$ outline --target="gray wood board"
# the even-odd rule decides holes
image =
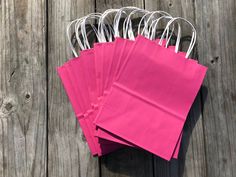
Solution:
[[[45,58],[46,16],[46,8],[45,1],[29,1],[25,0],[17,1],[10,0],[6,1],[0,1],[0,78],[1,78],[0,85],[0,177],[25,177],[27,176],[42,177],[46,176],[47,162],[47,146],[46,141],[47,133],[46,124],[47,126],[46,111],[47,102],[46,95],[46,62]]]
[[[49,113],[48,118],[48,176],[53,177],[63,177],[67,176],[74,177],[95,177],[99,176],[99,168],[98,159],[91,156],[87,145],[68,99],[55,68],[61,65],[66,61],[73,57],[69,48],[68,41],[66,37],[66,26],[70,21],[83,16],[94,11],[94,2],[92,1],[84,2],[86,1],[68,0],[61,0],[59,1],[48,1],[48,109]]]
[[[234,0],[223,1],[181,0],[174,1],[154,0],[134,0],[130,1],[108,0],[85,1],[79,0],[44,1],[10,0],[5,1],[0,0],[0,17],[1,21],[0,36],[0,75],[1,79],[0,84],[0,177],[15,177],[39,176],[62,177],[66,176],[77,177],[145,177],[159,176],[164,177],[204,176],[209,177],[234,177],[236,173],[235,167],[236,163],[236,111],[235,107],[236,97],[235,81],[236,77],[236,49],[236,39],[235,35],[236,25],[234,18],[236,14],[236,5]],[[56,72],[56,67],[61,65],[72,56],[65,33],[66,25],[72,20],[92,12],[102,12],[109,8],[119,8],[123,6],[131,6],[144,7],[149,10],[164,10],[175,16],[185,17],[195,25],[198,33],[197,45],[195,55],[201,63],[209,68],[203,85],[193,105],[184,128],[184,133],[178,160],[165,161],[145,151],[129,148],[122,149],[99,159],[90,155],[88,147],[60,80]],[[190,30],[183,30],[183,35],[189,34]],[[186,49],[187,42],[183,48]]]
[[[204,83],[206,90],[202,93],[206,100],[203,109],[203,122],[205,143],[206,159],[207,176],[226,177],[232,177],[236,175],[236,143],[235,139],[236,135],[236,111],[235,107],[236,99],[235,100],[236,90],[235,84],[236,78],[236,50],[233,49],[236,44],[236,38],[235,34],[236,28],[235,18],[236,12],[236,5],[234,0],[229,0],[227,1],[196,1],[196,23],[198,31],[198,53],[200,62],[209,67],[208,68],[207,76]]]

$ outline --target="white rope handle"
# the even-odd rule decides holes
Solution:
[[[148,30],[149,24],[149,23],[153,18],[153,16],[158,14],[159,15],[163,16],[167,16],[171,17],[172,16],[168,13],[164,11],[153,11],[151,12],[150,12],[146,14],[142,17],[138,26],[138,34],[142,35],[148,38],[150,37],[149,28]],[[144,20],[144,26],[141,32],[141,25]],[[147,20],[145,22],[145,17],[146,19],[148,15],[149,16]]]
[[[157,19],[153,21],[152,22],[152,23],[149,29],[149,34],[151,34],[150,39],[150,40],[154,40],[155,38],[156,31],[158,24],[160,21],[160,20],[164,19],[168,19],[170,20],[174,18],[170,16],[162,16]],[[167,29],[166,36],[166,47],[168,46],[171,39],[174,33],[175,27],[175,26],[174,24],[171,30],[171,32],[169,35],[170,28],[169,30],[169,26]],[[178,25],[179,31],[180,29],[181,28],[179,23],[177,23]]]
[[[148,37],[148,24],[147,19],[146,21],[147,16],[152,15],[153,12],[148,12],[150,13],[146,13],[141,19],[138,25],[138,33],[137,31],[138,35],[145,35],[143,36]],[[144,23],[144,27],[143,28],[141,32],[141,27],[142,23]]]
[[[86,50],[84,49],[90,48],[90,46],[87,38],[86,29],[86,23],[89,18],[99,18],[101,14],[99,13],[93,13],[81,18],[71,21],[67,26],[66,32],[69,43],[69,45],[75,57],[78,57],[78,54],[71,41],[70,30],[72,25],[76,26],[75,27],[75,33],[76,39],[81,50]],[[99,36],[96,27],[92,24],[90,22],[90,24],[92,28],[95,33],[96,36],[99,40]],[[79,35],[80,35],[79,31],[81,31],[81,34],[83,38],[84,42],[82,42]]]
[[[122,14],[128,15],[127,14],[125,10],[134,10],[141,9],[136,7],[130,6],[126,6],[128,7],[124,7],[120,9],[119,10],[115,16],[113,24],[114,32],[114,37],[120,37],[119,29],[119,25]]]
[[[112,42],[114,35],[114,30],[112,26],[113,25],[108,24],[104,24],[103,27],[104,32],[105,30],[104,41],[105,42]],[[107,35],[107,39],[106,41],[106,37]],[[108,26],[108,30],[107,28]]]
[[[114,36],[114,31],[113,27],[110,24],[105,24],[104,22],[106,18],[107,20],[107,17],[109,14],[116,13],[120,10],[118,9],[109,9],[105,11],[101,16],[99,20],[98,27],[98,33],[102,41],[103,42],[107,42],[106,37],[107,34],[108,40],[110,43],[112,40],[113,34]],[[110,32],[109,33],[106,27],[106,25],[108,26]],[[105,29],[106,34],[105,36],[104,31]]]
[[[133,10],[125,19],[123,26],[123,37],[126,38],[128,37],[129,39],[134,40],[135,40],[135,39],[132,27],[132,23],[131,16],[135,14],[140,13],[145,14],[149,12],[149,11],[142,9],[135,9],[137,10]]]
[[[164,31],[159,42],[160,45],[162,45],[164,36],[166,32],[166,42],[165,47],[167,48],[169,44],[169,42],[174,31],[174,27],[175,27],[173,24],[173,29],[171,34],[169,38],[168,39],[169,33],[169,24],[168,26],[169,22],[170,22],[174,19],[172,18],[173,19],[168,22]],[[176,43],[175,50],[176,54],[177,53],[179,49],[179,44],[181,36],[181,28],[179,22],[178,25],[178,31]]]
[[[79,35],[79,31],[81,31],[81,34],[84,39],[84,37],[82,33],[81,27],[82,23],[86,16],[84,17],[80,20],[77,21],[75,25],[75,33],[76,39],[79,45],[81,50],[83,50],[87,49],[86,44],[82,42]]]
[[[155,38],[156,30],[160,21],[163,19],[167,19],[171,20],[173,18],[170,16],[162,16],[157,19],[153,21],[152,22],[151,27],[150,25],[149,31],[150,37],[149,38],[150,40],[154,40]],[[169,33],[169,32],[170,31],[166,32]],[[168,35],[167,36],[168,38]]]
[[[95,19],[99,20],[101,16],[101,13],[92,13],[88,15],[82,20],[81,27],[81,33],[83,37],[84,42],[87,47],[87,49],[90,49],[91,47],[88,40],[87,35],[86,29],[86,25],[88,21],[89,20],[93,19],[97,20]],[[99,42],[103,41],[101,40],[97,30],[94,26],[94,24],[93,26],[90,22],[90,24],[92,27]]]
[[[69,45],[75,57],[78,57],[78,54],[75,49],[71,41],[70,30],[72,25],[75,23],[81,22],[84,18],[83,16],[82,18],[71,21],[67,26],[66,30],[66,34],[68,39]],[[79,45],[82,51],[83,49],[84,51],[84,47],[80,40],[79,41],[77,40]]]
[[[174,18],[168,22],[160,40],[159,43],[161,45],[165,34],[169,27],[172,23],[178,20],[182,20],[191,26],[192,30],[192,36],[190,44],[188,50],[187,50],[185,58],[188,58],[193,49],[194,46],[196,42],[196,30],[194,26],[189,21],[184,18],[180,17],[176,17]],[[178,28],[178,32],[176,44],[175,49],[176,54],[179,50],[179,47],[181,35],[181,28]]]

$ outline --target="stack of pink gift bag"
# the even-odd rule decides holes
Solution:
[[[182,130],[189,111],[204,79],[207,69],[196,60],[189,58],[196,42],[196,31],[193,25],[187,20],[181,17],[173,17],[169,14],[163,11],[149,11],[134,7],[124,7],[120,9],[109,9],[102,13],[93,13],[73,21],[68,24],[67,33],[69,44],[75,58],[70,59],[61,66],[57,68],[58,73],[88,144],[91,154],[95,156],[101,156],[127,146],[143,149],[166,160],[173,158],[178,158],[178,154],[182,137]],[[186,51],[179,51],[183,27],[190,31],[192,36]],[[91,44],[91,39],[96,42]],[[175,37],[175,43],[171,42]]]

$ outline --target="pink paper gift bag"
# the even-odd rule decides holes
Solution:
[[[84,77],[87,78],[86,81],[88,86],[88,90],[90,94],[91,105],[92,107],[86,112],[89,114],[88,118],[89,124],[88,124],[91,130],[93,137],[95,133],[96,135],[96,127],[93,123],[94,120],[96,116],[98,107],[100,103],[99,104],[97,97],[98,97],[96,83],[95,64],[94,66],[95,61],[94,54],[94,50],[92,49],[88,49],[90,50],[82,51],[80,59],[80,63],[78,63],[78,64],[82,65]],[[101,155],[106,154],[122,147],[121,145],[108,141],[101,139],[103,140],[98,140],[98,138],[94,137],[95,144],[99,145],[98,150],[98,155]],[[78,74],[79,65],[74,65],[75,73],[74,72],[75,76],[77,71]],[[78,84],[85,84],[86,83],[82,83],[78,82]]]
[[[114,49],[115,48],[113,55],[113,64],[111,68],[112,68],[113,73],[110,73],[111,76],[115,75],[114,71],[119,71],[120,66],[122,66],[122,59],[126,58],[127,53],[129,53],[130,47],[131,49],[134,42],[134,41],[129,40],[121,38],[117,38],[116,37]],[[133,147],[135,147],[135,145],[105,130],[101,129],[98,128],[98,130],[95,135],[101,138],[116,142],[122,144]],[[173,158],[177,158],[180,146],[181,138],[180,138],[176,146],[177,146],[175,151],[173,155]],[[155,41],[159,42],[159,38]],[[109,82],[112,83],[113,79]],[[163,42],[164,42],[165,45],[165,39]],[[180,54],[179,52],[178,54]],[[173,50],[174,52],[174,49]]]
[[[110,80],[111,76],[109,73],[111,69],[111,63],[113,55],[114,46],[114,42],[108,42],[104,43],[96,43],[94,47],[95,59],[95,66],[96,74],[98,89],[98,95],[100,100],[101,100],[104,94],[104,92],[108,87],[108,81]]]
[[[70,78],[66,68],[64,67],[66,66],[62,66],[57,69],[57,70],[60,77],[63,83],[65,89],[72,105],[74,111],[80,123],[81,128],[87,141],[89,147],[92,154],[93,155],[97,155],[97,151],[94,143],[92,133],[88,127],[86,119],[83,119],[84,115],[85,108],[78,102],[75,92],[74,88],[72,86]]]
[[[99,93],[101,100],[101,105],[104,100],[102,100],[109,91],[109,90],[114,79],[116,73],[120,66],[122,61],[120,60],[124,50],[129,50],[129,46],[126,45],[127,41],[121,38],[116,38],[115,42],[110,42],[95,44],[95,60],[97,71],[97,76],[99,85],[100,83]],[[95,136],[102,137],[105,139],[122,144],[134,147],[135,146],[131,144],[112,134],[111,133],[104,130],[98,128],[96,133]],[[117,13],[114,20],[115,36],[119,36],[119,31],[118,27],[120,22],[120,18],[122,14],[125,10],[133,10],[131,13],[135,11],[145,11],[135,7],[126,7],[121,9],[117,12]],[[103,23],[104,17],[100,19],[99,24]],[[100,27],[99,29],[100,33],[104,33],[104,32]],[[105,12],[105,16],[112,12],[113,11],[111,11],[107,13]],[[98,26],[101,27],[101,25]]]
[[[93,123],[95,117],[97,112],[96,107],[97,109],[97,91],[95,73],[94,68],[95,70],[94,63],[94,54],[93,49],[89,49],[91,50],[86,50],[81,52],[81,56],[71,60],[61,67],[58,68],[58,73],[62,81],[73,108],[78,119],[87,141],[92,154],[95,155],[101,155],[106,154],[115,150],[121,147],[119,144],[104,140],[100,140],[96,137],[93,136],[96,130],[96,126]]]
[[[187,116],[189,110],[200,87],[206,72],[206,68],[181,56],[162,47],[157,50],[156,44],[140,36],[136,42],[133,51],[129,56],[117,80],[113,85],[110,93],[107,97],[105,103],[100,111],[96,124],[100,127],[128,141],[168,160],[171,158],[182,130],[183,125]]]
[[[87,95],[87,88],[83,87],[85,85],[86,81],[84,81],[83,69],[81,64],[82,58],[84,59],[86,58],[82,57],[80,58],[73,59],[69,62],[68,62],[63,66],[58,68],[58,73],[62,81],[73,108],[75,112],[76,117],[77,117],[86,139],[88,143],[90,150],[93,155],[103,155],[111,152],[121,147],[119,144],[116,144],[109,141],[103,140],[98,140],[98,138],[93,136],[96,130],[96,126],[93,123],[95,117],[97,113],[97,110],[92,108],[90,103],[83,102],[83,98],[82,95]],[[77,71],[75,73],[74,70],[76,67]],[[89,97],[87,97],[86,100],[89,100]],[[74,66],[75,68],[74,68],[70,66]]]
[[[109,133],[105,130],[101,129],[98,129],[97,135],[98,137],[106,139],[123,144],[130,146],[134,146],[134,145],[128,142],[123,139],[120,138],[113,134]],[[176,146],[175,151],[173,155],[173,158],[177,158],[178,157],[178,153],[179,151],[182,134],[182,132],[180,136],[180,137]],[[124,48],[124,45],[127,50],[128,52],[129,48],[129,47],[125,45],[125,41],[123,38],[123,42],[120,42],[120,43]],[[120,52],[116,54],[116,52],[114,52],[115,55],[113,56],[119,56],[120,53],[122,55],[123,52]],[[186,56],[184,52],[179,52],[178,55]],[[172,49],[174,52],[175,47],[171,46],[169,46],[169,49]],[[116,42],[114,42],[119,44],[119,42],[117,42],[121,40],[116,40]],[[116,51],[122,51],[124,50],[120,50],[123,48],[121,47],[119,48],[121,49]],[[163,40],[163,45],[165,45],[165,40]],[[163,18],[170,18],[168,17],[160,17]],[[158,42],[159,42],[159,39],[155,40]],[[117,71],[116,69],[113,70]],[[194,62],[196,62],[195,59]],[[157,19],[156,21],[158,22]],[[120,45],[115,45],[118,46]],[[156,30],[155,28],[154,30]],[[156,29],[156,26],[155,27]]]

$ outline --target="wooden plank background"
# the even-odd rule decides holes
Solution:
[[[236,2],[232,0],[223,1],[215,0],[206,1],[202,0],[132,0],[128,1],[122,0],[27,0],[0,0],[0,126],[0,177],[145,177],[236,177],[236,171],[236,53],[236,23],[235,19],[236,13]],[[71,55],[65,34],[66,25],[72,20],[92,12],[102,12],[108,8],[119,8],[123,6],[135,6],[145,8],[149,10],[165,10],[175,16],[183,16],[195,24],[198,34],[198,42],[196,54],[200,62],[209,68],[207,76],[190,112],[184,128],[183,140],[181,146],[179,159],[167,162],[142,150],[136,150],[129,148],[123,149],[98,159],[93,157],[89,154],[88,148],[57,74],[55,68],[65,62]]]

